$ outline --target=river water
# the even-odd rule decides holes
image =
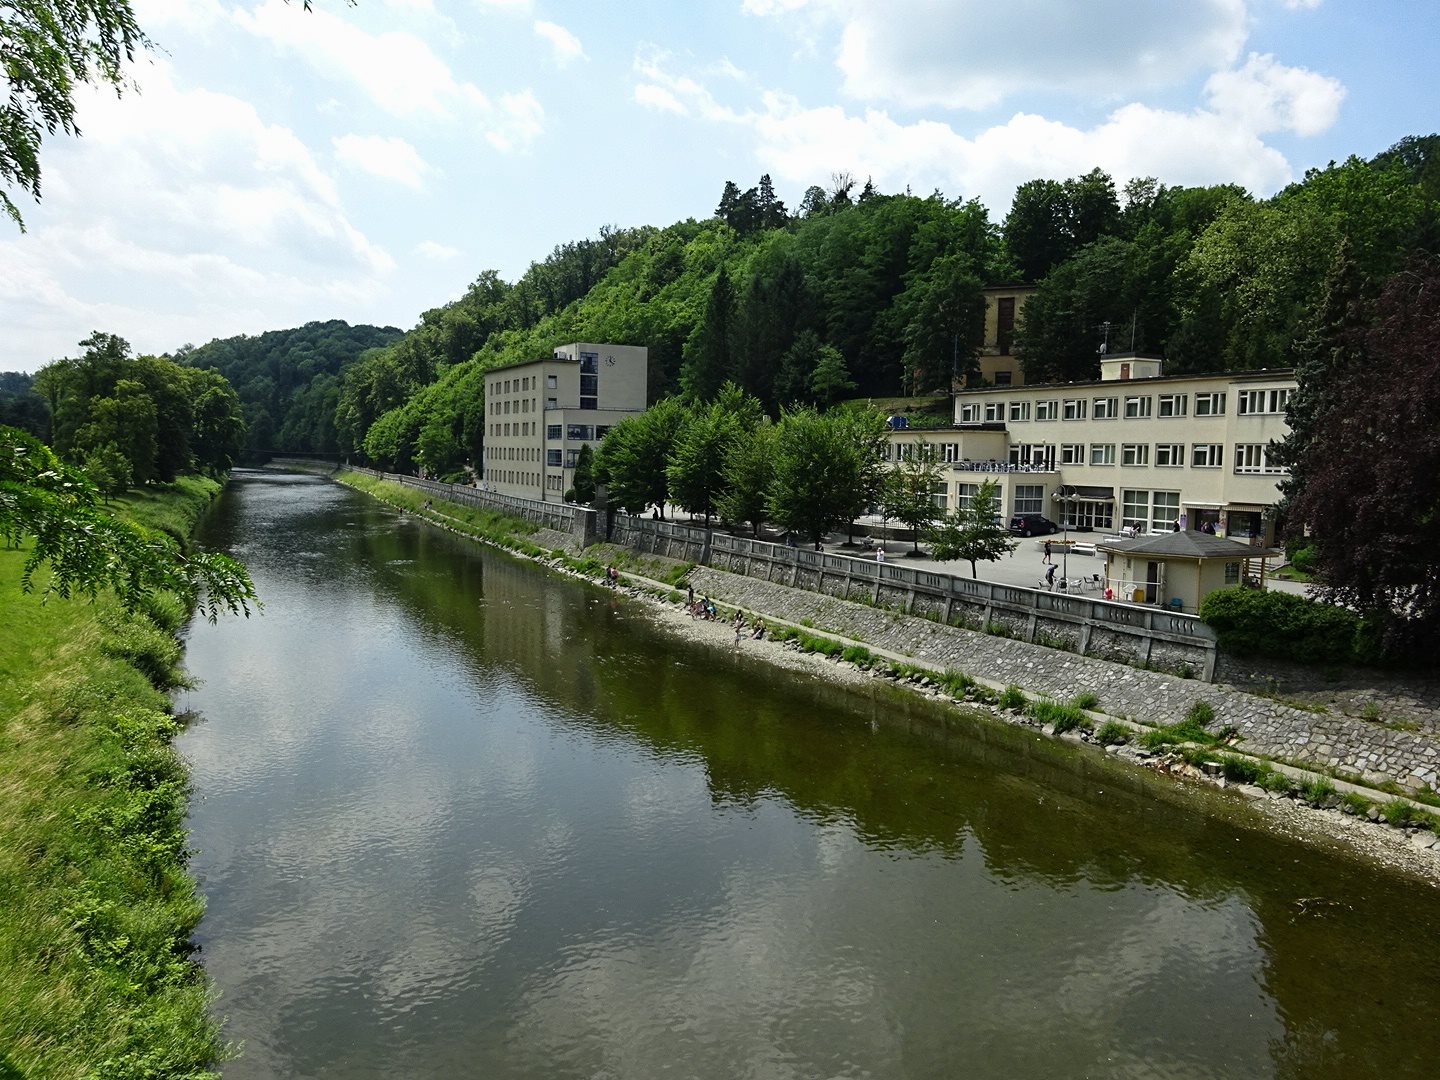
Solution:
[[[244,1044],[225,1077],[750,1078],[871,1077],[1402,1077],[1432,1075],[1440,1054],[1440,899],[1433,890],[1257,830],[1246,809],[1221,794],[1192,792],[1026,732],[949,712],[884,687],[851,691],[675,637],[652,623],[645,606],[452,538],[322,478],[241,471],[207,522],[204,539],[245,559],[266,605],[262,616],[191,628],[186,662],[203,684],[178,702],[196,718],[179,745],[193,766],[192,847],[208,908],[197,935],[231,1039]]]

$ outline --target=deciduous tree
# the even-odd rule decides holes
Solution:
[[[999,519],[999,496],[996,482],[992,480],[981,484],[969,502],[943,518],[929,533],[933,557],[938,561],[964,560],[970,563],[973,577],[978,578],[978,561],[995,561],[1013,552],[1017,543]]]

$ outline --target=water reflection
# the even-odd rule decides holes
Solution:
[[[263,618],[193,629],[188,662],[206,685],[186,700],[206,718],[183,739],[199,795],[191,819],[209,908],[199,936],[245,1055],[226,1076],[1086,1076],[1205,1077],[1407,1075],[1440,1053],[1433,1026],[1436,900],[1326,855],[1253,834],[1234,815],[1194,813],[1193,796],[1022,733],[946,713],[881,688],[856,694],[661,635],[640,607],[451,539],[324,481],[261,475],[242,480],[216,511],[209,539],[245,553],[267,605]],[[1345,905],[1295,907],[1308,896],[1344,900]]]

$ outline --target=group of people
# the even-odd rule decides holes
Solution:
[[[737,646],[746,632],[751,639],[763,639],[766,629],[764,621],[757,616],[754,621],[747,628],[743,611],[737,609],[732,624],[735,635],[735,639]]]

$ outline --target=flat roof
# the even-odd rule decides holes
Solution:
[[[1018,385],[983,387],[956,391],[956,397],[973,394],[980,395],[1021,391],[1077,389],[1096,387],[1112,387],[1142,384],[1153,385],[1158,383],[1209,380],[1222,378],[1237,382],[1270,381],[1294,378],[1294,370],[1290,368],[1276,369],[1259,369],[1233,372],[1221,371],[1137,377],[1126,379],[1094,380],[1052,383],[1029,383]]]

